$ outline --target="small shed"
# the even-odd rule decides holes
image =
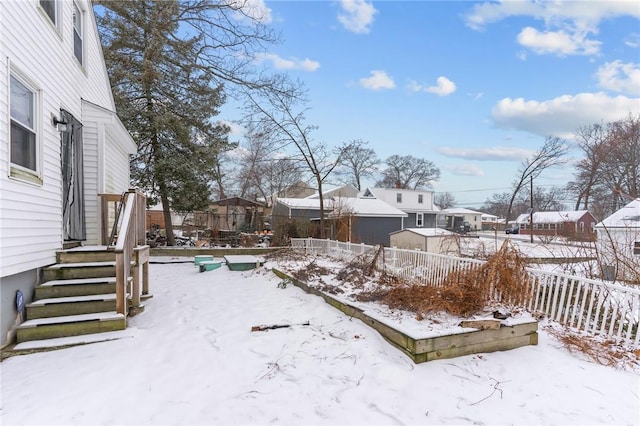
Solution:
[[[595,225],[597,236],[597,242],[599,262],[601,264],[603,277],[610,280],[622,280],[640,282],[640,198],[637,198]]]
[[[455,250],[456,244],[452,241],[457,234],[447,230],[439,228],[409,228],[390,233],[390,242],[391,246],[403,249],[418,250],[439,254],[445,254]]]

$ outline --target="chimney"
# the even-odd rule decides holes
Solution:
[[[401,189],[401,183],[398,179],[396,182],[396,189]]]

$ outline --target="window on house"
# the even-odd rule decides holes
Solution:
[[[423,227],[424,225],[424,217],[423,213],[417,213],[416,216],[416,226],[419,227]]]
[[[422,194],[418,194],[418,202],[419,204],[423,204],[423,196]]]
[[[396,199],[397,201],[397,203],[402,203],[402,193],[397,193]]]
[[[580,233],[584,233],[585,227],[584,223],[585,222],[581,221],[579,223],[579,231]]]
[[[635,241],[634,244],[633,251],[634,255],[640,255],[640,241]]]
[[[41,7],[52,22],[55,26],[57,23],[56,4],[56,0],[40,0],[39,3]]]
[[[36,90],[12,74],[10,78],[10,128],[11,149],[10,156],[12,165],[18,166],[33,171],[37,171],[37,144],[36,119],[36,109],[37,95]]]
[[[83,65],[83,30],[82,32],[83,24],[83,14],[81,10],[75,1],[73,4],[73,28],[74,50],[74,54],[79,63]]]

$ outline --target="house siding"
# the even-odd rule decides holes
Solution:
[[[402,229],[403,218],[393,217],[357,217],[353,219],[352,232],[352,242],[368,244],[372,245],[377,244],[382,244],[388,247],[390,246],[390,238],[389,234]]]
[[[99,157],[97,133],[83,116],[83,99],[113,112],[114,105],[90,0],[76,0],[84,14],[83,53],[84,65],[78,63],[73,52],[73,1],[59,1],[59,25],[54,26],[39,5],[38,1],[0,1],[0,14],[2,21],[0,28],[0,266],[2,306],[14,306],[0,313],[0,343],[6,343],[6,332],[15,320],[15,290],[21,289],[29,303],[41,267],[55,263],[55,251],[61,249],[63,244],[62,203],[61,135],[51,121],[53,117],[60,118],[60,109],[65,109],[83,124],[84,165],[87,227],[96,228],[98,177],[104,167]],[[39,147],[38,180],[28,181],[10,176],[9,75],[12,71],[38,89],[35,123]],[[119,167],[116,172],[128,181],[128,172]]]

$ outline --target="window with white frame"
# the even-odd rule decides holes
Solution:
[[[52,23],[57,26],[57,7],[56,0],[40,0],[39,2],[40,6],[48,17],[49,17]]]
[[[422,213],[417,213],[416,216],[416,226],[419,227],[423,227],[424,225],[424,214]]]
[[[81,65],[83,64],[83,14],[77,3],[74,0],[73,7],[73,29],[74,51],[74,55]]]
[[[419,204],[423,204],[423,194],[418,194],[418,202]]]
[[[36,172],[37,170],[38,159],[36,111],[37,107],[37,90],[24,80],[11,73],[10,80],[10,140],[11,138],[10,157],[12,166],[18,166],[25,169]]]
[[[397,203],[402,203],[402,193],[397,193],[396,198]]]

